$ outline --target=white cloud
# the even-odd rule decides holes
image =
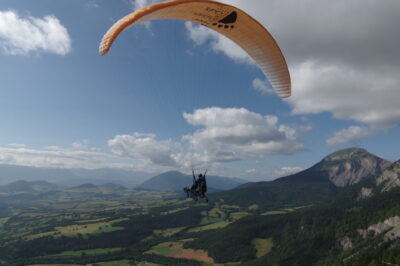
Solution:
[[[86,3],[86,7],[91,8],[99,8],[99,4],[97,0],[88,0]]]
[[[399,85],[400,81],[400,54],[398,50],[400,43],[400,36],[396,27],[400,24],[398,13],[400,2],[396,0],[388,0],[383,2],[372,0],[340,0],[336,1],[324,0],[305,0],[300,2],[296,0],[281,1],[277,0],[266,1],[252,0],[223,0],[221,1],[241,8],[260,21],[271,33],[280,45],[289,65],[292,78],[293,96],[287,100],[293,108],[293,114],[317,114],[330,111],[336,119],[352,120],[374,126],[388,127],[400,123],[400,106],[397,102],[400,97]],[[197,26],[186,26],[188,33],[196,45],[206,45],[214,51],[222,52],[233,59],[243,58],[243,51],[231,49],[231,46],[215,45],[223,42],[224,37],[205,31]]]
[[[62,147],[54,145],[49,145],[51,146],[46,146],[42,148],[45,150],[61,150],[62,148]]]
[[[287,176],[298,173],[299,172],[304,170],[304,167],[294,166],[273,167],[269,167],[265,164],[263,164],[258,167],[254,168],[252,168],[242,171],[235,172],[233,176],[237,176],[248,180],[257,181],[255,182],[264,181],[270,181],[278,178]]]
[[[108,145],[112,148],[112,152],[120,156],[125,157],[131,158],[136,160],[140,160],[148,164],[166,166],[176,166],[176,162],[173,157],[175,153],[179,151],[180,145],[179,143],[175,143],[170,140],[164,140],[160,141],[156,140],[156,136],[153,134],[145,134],[135,133],[132,135],[117,135],[112,139],[108,141]]]
[[[265,95],[274,93],[274,90],[270,87],[268,82],[266,81],[260,80],[259,78],[255,78],[257,79],[254,79],[252,84],[254,89],[258,91],[262,94]]]
[[[282,177],[290,175],[295,174],[305,169],[302,167],[296,167],[298,166],[293,167],[289,166],[291,167],[282,167],[274,170],[273,173],[275,177]]]
[[[202,45],[206,43],[211,39],[212,40],[218,39],[218,33],[209,29],[209,28],[194,24],[190,22],[185,22],[185,27],[187,31],[188,37],[190,40],[194,42],[196,46]]]
[[[197,110],[192,114],[184,113],[184,117],[190,125],[203,127],[191,135],[184,136],[184,140],[188,142],[194,153],[196,158],[205,161],[211,161],[220,162],[238,160],[260,156],[264,156],[278,154],[291,154],[304,148],[302,143],[300,142],[294,129],[287,126],[278,124],[278,118],[274,116],[263,116],[259,114],[251,112],[243,108],[222,108],[215,107]]]
[[[307,132],[313,130],[313,126],[311,125],[300,125],[299,127],[298,125],[298,130],[302,132]]]
[[[14,55],[28,55],[35,52],[43,52],[54,53],[60,55],[64,55],[71,51],[71,40],[67,30],[54,15],[49,15],[42,18],[38,18],[32,17],[22,18],[14,11],[0,11],[0,50],[4,53]]]
[[[154,3],[161,2],[161,0],[132,0],[131,3],[132,6],[134,10],[137,10]],[[143,25],[148,29],[150,29],[151,22],[150,21],[146,21],[146,22],[141,23],[138,25]]]
[[[363,138],[367,137],[373,134],[373,130],[370,129],[365,127],[355,126],[351,126],[347,128],[340,130],[334,133],[332,137],[328,138],[326,142],[327,144],[332,146],[344,144]]]
[[[400,105],[397,103],[400,98],[400,78],[395,72],[400,70],[400,69],[388,69],[382,73],[380,71],[364,70],[364,71],[344,65],[321,65],[314,62],[305,62],[292,70],[293,94],[287,101],[293,106],[293,114],[316,114],[324,112],[331,112],[335,118],[342,119],[350,119],[372,125],[385,126],[393,125],[400,122]]]
[[[133,6],[135,10],[142,8],[157,1],[153,0],[133,0],[132,3]]]
[[[251,169],[246,170],[246,173],[250,174],[257,173],[257,170],[253,168]]]
[[[237,62],[244,63],[254,64],[254,61],[236,44],[229,39],[203,26],[197,25],[190,22],[186,22],[185,26],[187,30],[188,38],[194,42],[197,47],[204,44],[208,44],[212,51],[217,53],[221,52],[223,53]]]
[[[132,164],[114,155],[105,153],[57,147],[53,146],[52,149],[35,149],[23,147],[24,148],[12,148],[0,147],[0,164],[8,164],[28,166],[39,167],[74,168],[83,168],[92,169],[105,167],[126,168],[134,168]]]
[[[184,113],[184,117],[189,124],[201,127],[192,134],[183,136],[180,141],[164,140],[157,140],[156,135],[135,133],[131,135],[117,135],[107,143],[116,155],[137,160],[151,168],[157,167],[189,169],[195,165],[199,167],[216,167],[221,163],[268,156],[278,154],[291,154],[304,148],[294,128],[279,124],[276,116],[265,116],[251,112],[245,109],[212,107],[214,108],[197,109],[194,113]]]
[[[83,141],[76,141],[72,143],[72,148],[76,150],[84,150],[88,149],[88,141],[89,143],[88,139],[84,139]]]

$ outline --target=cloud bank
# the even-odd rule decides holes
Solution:
[[[156,135],[135,133],[131,135],[119,135],[108,141],[113,153],[119,156],[138,160],[150,167],[166,167],[187,169],[195,165],[209,165],[279,154],[291,154],[305,148],[299,139],[295,129],[287,126],[278,124],[278,118],[274,116],[265,116],[255,113],[243,108],[223,108],[213,107],[211,108],[199,109],[192,113],[183,113],[184,117],[188,123],[199,128],[192,134],[183,136],[180,141],[164,140],[157,140]]]
[[[79,149],[77,147],[65,148],[55,146],[40,148],[29,148],[24,145],[20,144],[19,147],[0,147],[0,164],[18,165],[27,166],[51,168],[80,168],[93,169],[106,167],[115,168],[135,169],[130,162],[114,155],[102,152],[89,150]]]
[[[89,146],[89,140],[75,141],[68,147],[50,146],[34,149],[22,144],[13,143],[0,148],[0,164],[9,164],[40,167],[76,168],[85,168],[90,169],[110,167],[115,168],[122,168],[153,173],[171,170],[177,170],[186,171],[192,167],[212,169],[213,173],[226,174],[230,171],[225,168],[224,163],[263,159],[272,155],[286,155],[295,153],[304,149],[304,145],[298,136],[296,129],[280,123],[276,116],[258,114],[243,108],[226,108],[212,107],[210,108],[198,109],[191,113],[184,113],[183,117],[189,125],[193,126],[193,133],[185,135],[177,140],[165,139],[158,139],[155,134],[134,133],[130,135],[116,135],[107,142],[111,152],[105,152]],[[298,168],[281,168],[279,173],[275,171],[250,173],[252,177],[261,176],[271,178],[283,173],[291,173],[298,170]],[[248,173],[241,170],[233,175],[246,177]]]

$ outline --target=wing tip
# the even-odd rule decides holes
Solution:
[[[106,55],[108,52],[109,51],[105,50],[99,49],[99,54],[102,56]]]
[[[104,55],[107,54],[110,48],[108,44],[107,45],[108,38],[103,38],[103,39],[100,44],[99,47],[99,53],[100,55]]]

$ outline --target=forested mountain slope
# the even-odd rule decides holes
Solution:
[[[391,163],[370,153],[363,149],[355,148],[351,148],[338,151],[326,157],[318,163],[304,171],[269,182],[260,182],[244,184],[233,190],[215,194],[213,197],[224,199],[227,203],[232,204],[248,205],[257,204],[265,208],[273,208],[285,206],[293,206],[313,204],[331,199],[344,187],[359,183],[360,181],[371,178],[382,173]]]

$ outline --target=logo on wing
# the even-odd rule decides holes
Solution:
[[[213,23],[213,26],[217,26],[219,28],[224,28],[226,29],[231,28],[231,29],[235,27],[234,23],[235,24],[237,20],[237,18],[238,16],[236,11],[234,11],[222,19],[217,22]]]

